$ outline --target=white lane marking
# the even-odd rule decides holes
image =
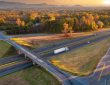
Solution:
[[[105,78],[105,85],[107,85],[107,80]]]
[[[102,76],[103,70],[104,72],[105,65],[106,64],[104,64],[101,72],[99,76],[98,81],[100,81]]]

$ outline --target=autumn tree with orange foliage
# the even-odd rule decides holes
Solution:
[[[6,22],[5,19],[6,18],[0,17],[0,24],[4,24]]]
[[[25,21],[24,21],[19,18],[16,20],[16,24],[19,26],[23,26],[21,27],[25,26]]]
[[[63,26],[64,29],[63,32],[66,38],[67,37],[69,36],[68,33],[69,29],[69,25],[66,23],[64,23]]]

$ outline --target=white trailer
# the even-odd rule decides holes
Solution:
[[[68,47],[64,47],[59,49],[54,50],[54,54],[56,54],[66,51],[70,50],[69,49]]]

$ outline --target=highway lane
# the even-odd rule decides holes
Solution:
[[[69,45],[70,44],[66,45],[67,48],[68,46],[69,50],[69,51],[74,50],[81,47],[91,44],[95,42],[97,42],[110,37],[110,32],[109,34],[101,36],[94,36],[94,38],[88,39],[81,42],[76,42],[78,43],[73,42],[73,43]],[[53,50],[49,51],[47,52],[49,53],[44,54],[46,53],[38,54],[40,53],[35,53],[35,54],[40,56],[38,57],[44,60],[46,60],[47,58],[47,60],[52,57],[58,55],[63,54],[61,53],[65,53],[64,52],[57,54],[52,53],[55,51]],[[90,43],[88,43],[89,40]],[[68,52],[68,51],[67,50],[67,52]],[[65,47],[65,46],[64,46],[64,47]]]
[[[11,56],[10,57],[0,58],[0,65],[1,65],[15,61],[20,60],[21,60],[25,59],[23,54],[19,55]]]
[[[36,54],[37,55],[43,55],[41,54],[45,53],[43,54],[51,52],[52,55],[53,51],[54,50],[59,49],[59,48],[67,46],[67,47],[71,47],[73,45],[79,44],[80,46],[80,43],[84,42],[88,43],[87,42],[98,37],[104,36],[105,35],[110,34],[110,32],[105,32],[103,33],[99,33],[91,35],[84,37],[82,37],[70,40],[60,43],[59,43],[55,45],[42,48],[34,50],[33,50]]]
[[[72,43],[81,41],[87,39],[91,38],[95,36],[100,35],[105,33],[110,32],[110,31],[105,31],[103,32],[97,32],[93,34],[86,36],[76,38],[62,42],[51,45],[44,47],[33,50],[33,51],[37,53],[41,52],[52,49],[56,47],[60,47],[68,44],[69,42],[69,44]]]
[[[13,66],[26,63],[29,62],[33,62],[30,60],[28,60],[24,59],[26,60],[16,61],[10,63],[4,64],[0,66],[0,73],[1,73],[8,70],[10,67],[10,70]]]
[[[0,77],[1,77],[14,72],[17,71],[27,68],[33,65],[32,61],[31,60],[27,58],[26,60],[23,55],[22,53],[21,55],[11,56],[13,57],[0,58]]]
[[[0,39],[5,39],[3,32],[0,32]]]
[[[72,39],[72,40],[65,41],[60,43],[55,44],[44,47],[38,49],[32,50],[37,53],[41,53],[46,51],[57,47],[61,47],[62,45],[62,47],[67,44],[69,43],[73,43],[74,42],[79,41],[93,37],[95,35],[88,35],[90,36],[81,37]]]
[[[4,40],[4,38],[1,34],[0,36],[0,40]]]
[[[25,61],[18,63],[8,67],[1,69],[0,70],[0,77],[4,76],[11,73],[24,69],[32,66],[32,64],[33,66],[32,61],[26,61],[25,59]]]

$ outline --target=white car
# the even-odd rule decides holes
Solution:
[[[89,44],[90,42],[91,41],[86,42]]]

